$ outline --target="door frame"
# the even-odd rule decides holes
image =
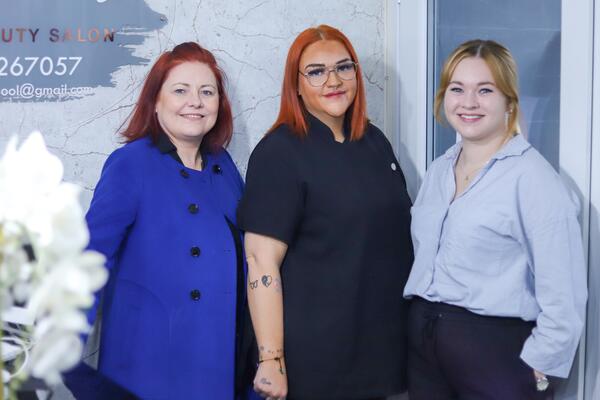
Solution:
[[[589,291],[586,334],[588,339],[586,345],[585,375],[584,379],[585,393],[584,398],[589,399],[600,398],[600,255],[600,110],[598,106],[600,102],[600,50],[600,32],[597,28],[597,23],[600,23],[600,2],[594,2],[593,47],[592,98],[592,128],[590,192],[589,225],[589,240],[588,245],[589,271],[588,275]]]

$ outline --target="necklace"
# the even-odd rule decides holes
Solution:
[[[479,165],[475,168],[468,171],[467,172],[461,164],[460,168],[461,172],[465,175],[464,180],[465,182],[469,182],[474,175],[475,177],[475,173],[482,169],[489,161],[489,160],[484,163]]]
[[[461,148],[456,165],[464,175],[464,182],[469,182],[475,175],[475,174],[491,161],[491,157],[483,163],[476,166],[477,167],[468,171],[465,170],[464,165],[459,165],[459,162],[464,159],[462,156],[462,148]],[[492,154],[495,154],[499,149],[503,147],[505,143],[513,137],[517,135],[517,132],[511,135],[507,135],[496,149]]]

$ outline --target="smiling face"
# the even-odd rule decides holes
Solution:
[[[342,43],[332,40],[320,40],[306,47],[302,54],[299,64],[299,71],[303,74],[309,74],[318,71],[329,74],[324,84],[317,87],[310,85],[307,77],[300,75],[298,88],[305,107],[310,113],[326,124],[333,121],[338,123],[343,120],[346,112],[354,100],[357,90],[357,82],[355,77],[349,80],[344,80],[339,77],[336,72],[326,72],[333,69],[343,70],[348,63],[352,61],[350,54]]]
[[[498,89],[490,69],[485,61],[478,57],[468,57],[459,62],[452,75],[444,96],[444,112],[447,120],[460,135],[464,141],[490,141],[506,135],[507,131],[506,120],[508,109],[506,96]]]
[[[198,62],[184,62],[170,71],[159,92],[156,107],[157,118],[163,130],[175,145],[184,142],[191,142],[199,146],[205,134],[211,130],[217,119],[219,107],[219,96],[216,79],[210,68],[205,64]]]

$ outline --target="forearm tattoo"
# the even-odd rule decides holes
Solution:
[[[271,275],[263,275],[261,279],[262,284],[266,287],[268,287],[270,286],[272,282],[272,278]]]
[[[266,274],[261,277],[260,281],[262,285],[266,288],[273,286],[274,290],[278,293],[282,293],[282,283],[280,278],[274,278],[270,275]],[[259,279],[253,280],[249,279],[248,283],[250,290],[258,289],[259,284]]]
[[[278,349],[274,349],[266,348],[265,346],[261,345],[259,347],[259,359],[264,359],[268,358],[281,357],[283,356],[283,350],[282,348]]]

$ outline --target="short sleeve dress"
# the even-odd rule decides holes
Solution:
[[[410,202],[402,172],[389,143],[381,131],[370,123],[363,138],[357,141],[336,142],[330,129],[316,118],[309,116],[309,131],[306,137],[298,138],[285,124],[264,137],[251,154],[248,167],[245,192],[238,208],[238,223],[241,229],[275,238],[287,243],[288,249],[281,267],[284,309],[284,348],[288,373],[289,399],[361,399],[398,393],[405,388],[406,331],[407,304],[402,295],[413,257],[410,235]]]

